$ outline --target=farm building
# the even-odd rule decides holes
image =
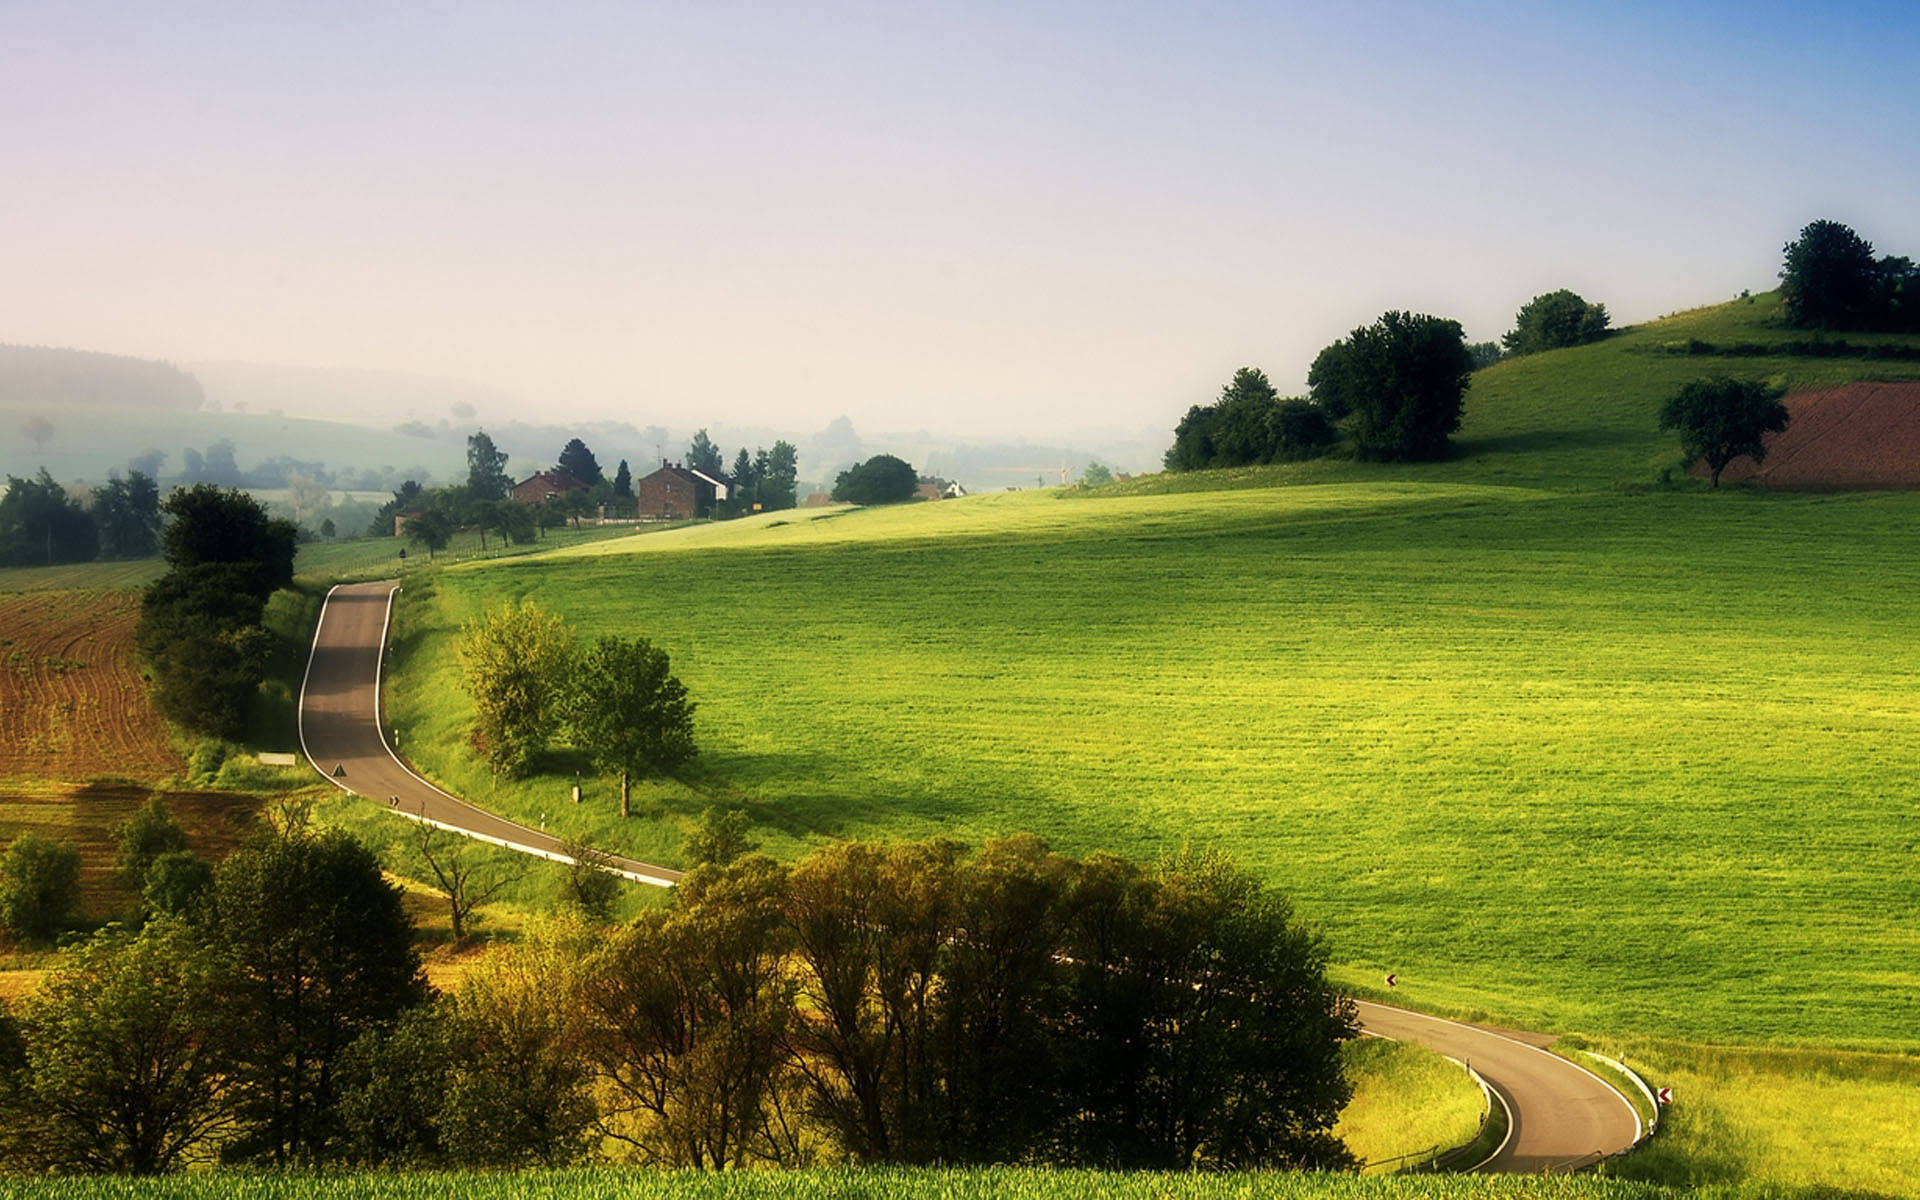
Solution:
[[[537,506],[543,503],[550,497],[587,489],[585,484],[564,471],[554,469],[540,471],[514,486],[510,494],[512,500],[525,505]]]
[[[700,471],[663,460],[660,469],[633,483],[638,514],[643,519],[685,519],[711,516],[716,501],[724,501],[729,496],[729,486],[724,478],[717,478]]]

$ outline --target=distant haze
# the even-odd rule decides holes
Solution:
[[[19,0],[7,6],[0,120],[7,184],[0,192],[0,342],[81,347],[188,363],[275,363],[461,378],[509,409],[423,392],[421,408],[471,402],[480,419],[815,430],[844,413],[858,428],[1067,440],[1091,430],[1163,430],[1249,363],[1295,392],[1316,349],[1392,306],[1458,317],[1474,340],[1496,338],[1532,294],[1571,286],[1627,322],[1773,285],[1780,245],[1816,216],[1848,221],[1884,252],[1920,256],[1920,24],[1905,5],[1702,4],[1682,6],[1172,5],[152,4]]]

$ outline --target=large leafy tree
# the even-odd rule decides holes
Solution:
[[[459,648],[464,684],[475,705],[477,721],[472,737],[476,748],[494,766],[516,775],[529,769],[535,758],[546,750],[561,720],[563,699],[574,670],[574,636],[559,617],[530,602],[493,609],[463,627]]]
[[[99,537],[94,520],[43,467],[33,479],[8,476],[6,493],[0,499],[0,565],[50,565],[94,560],[99,551]]]
[[[178,923],[164,920],[151,923],[135,938],[112,932],[96,936],[70,955],[23,1008],[21,1022],[26,1061],[24,1119],[31,1121],[34,1165],[59,1170],[145,1175],[183,1167],[226,1129],[230,1118],[225,1089],[233,1064],[235,1007],[231,1002],[232,977],[222,956]]]
[[[497,448],[491,437],[482,430],[470,435],[467,441],[468,476],[466,485],[474,500],[502,501],[507,497],[512,482],[505,469],[509,456]]]
[[[1330,414],[1349,413],[1348,426],[1357,452],[1364,458],[1391,460],[1427,460],[1445,455],[1460,423],[1473,364],[1458,321],[1391,310],[1371,325],[1356,329],[1349,337],[1323,350],[1308,376],[1314,401]]]
[[[590,488],[602,482],[603,476],[601,469],[593,453],[580,438],[575,437],[569,440],[560,453],[557,464],[560,469]]]
[[[691,718],[695,707],[682,683],[671,674],[669,656],[645,638],[602,637],[578,658],[566,699],[566,717],[577,741],[601,770],[618,770],[621,778],[621,815],[630,816],[630,776],[670,770],[697,754]]]
[[[783,440],[777,440],[771,449],[757,454],[755,464],[759,499],[764,510],[771,511],[793,508],[797,502],[797,447]]]
[[[1710,471],[1711,485],[1716,488],[1723,469],[1735,459],[1746,455],[1759,464],[1767,457],[1766,435],[1785,431],[1791,415],[1780,399],[1780,392],[1763,381],[1719,377],[1689,382],[1663,404],[1660,415],[1660,429],[1679,433],[1687,460],[1704,459]]]
[[[218,869],[208,917],[208,937],[228,954],[233,975],[228,997],[241,1022],[234,1044],[237,1060],[233,1102],[241,1133],[227,1149],[231,1158],[281,1166],[325,1161],[331,1156],[338,1128],[336,1067],[350,1043],[366,1030],[391,1028],[404,1012],[426,998],[425,982],[399,891],[384,880],[378,858],[343,830],[313,834],[298,830],[257,838],[229,856]]]
[[[293,523],[271,517],[263,505],[243,491],[201,483],[191,487],[173,490],[160,507],[170,518],[162,536],[168,566],[177,569],[212,564],[244,565],[256,576],[250,589],[264,601],[267,595],[291,582],[299,532]]]
[[[134,637],[151,676],[155,703],[167,718],[195,732],[230,738],[242,735],[263,676],[272,637],[260,625],[266,602],[259,589],[262,572],[252,563],[205,563],[174,569],[148,587]]]
[[[79,853],[72,845],[31,831],[15,839],[0,856],[0,927],[15,937],[33,941],[49,941],[76,913],[79,900]]]
[[[833,500],[864,504],[896,503],[913,498],[918,476],[911,465],[892,455],[880,454],[840,473],[836,480],[832,493]]]
[[[153,556],[159,549],[161,524],[159,490],[153,478],[137,470],[124,477],[114,476],[109,483],[93,491],[91,512],[99,531],[102,555],[109,558],[130,559]]]
[[[1879,271],[1872,245],[1843,223],[1822,219],[1806,225],[1798,237],[1784,247],[1784,263],[1780,274],[1782,302],[1788,322],[1798,327],[1831,330],[1872,328]]]
[[[1589,343],[1605,336],[1610,319],[1604,304],[1592,304],[1571,290],[1561,289],[1535,297],[1518,311],[1515,321],[1515,328],[1501,338],[1508,353],[1519,355]],[[1483,365],[1480,357],[1470,346],[1469,355],[1474,366]]]

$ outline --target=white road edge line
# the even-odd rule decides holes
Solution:
[[[377,661],[374,707],[374,721],[384,748],[390,757],[408,776],[449,800],[468,808],[472,806],[419,775],[394,753],[381,723],[384,673],[384,657],[394,598],[401,585],[395,584],[388,592]],[[351,795],[360,795],[345,783],[332,777],[312,758],[304,736],[304,701],[313,660],[327,608],[340,585],[336,584],[329,591],[323,603],[300,693],[297,725],[303,753],[311,766],[329,782]],[[571,856],[476,832],[402,811],[399,816],[529,855],[563,863],[576,862]],[[608,872],[636,882],[667,888],[675,887],[675,881],[651,874],[608,866]]]
[[[1645,1130],[1645,1125],[1637,1110],[1620,1089],[1589,1069],[1571,1060],[1541,1048],[1497,1032],[1385,1003],[1368,1001],[1380,1007],[1441,1023],[1460,1026],[1513,1044],[1557,1062],[1563,1063],[1593,1079],[1625,1107],[1633,1120],[1636,1132],[1633,1141],[1637,1146]]]

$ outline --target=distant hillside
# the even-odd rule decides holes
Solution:
[[[147,407],[190,411],[199,408],[205,399],[201,384],[192,374],[165,362],[90,351],[0,344],[0,409],[95,407]]]
[[[210,406],[229,411],[278,414],[290,417],[396,426],[409,421],[432,425],[446,418],[466,429],[476,421],[499,422],[527,409],[525,399],[461,379],[400,372],[339,368],[306,367],[240,362],[212,361],[188,364],[203,385]]]

